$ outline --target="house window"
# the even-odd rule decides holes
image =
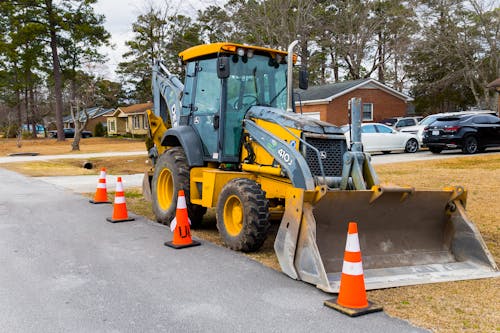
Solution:
[[[140,127],[140,120],[139,115],[134,115],[133,118],[133,128],[135,129],[139,129]]]
[[[109,123],[109,131],[111,132],[115,132],[116,130],[115,122],[114,120],[110,120]]]
[[[143,117],[143,127],[144,129],[148,129],[148,118],[145,114]]]
[[[372,121],[373,119],[373,104],[371,103],[363,103],[363,108],[362,113],[363,111],[362,117],[362,121]]]

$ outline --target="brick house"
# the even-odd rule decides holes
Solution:
[[[137,104],[126,107],[119,107],[113,112],[107,114],[107,127],[108,135],[124,135],[128,134],[133,135],[146,135],[148,130],[148,123],[146,111],[154,106],[149,102],[147,103]]]
[[[80,111],[78,118],[79,122],[83,124],[86,118],[86,114],[90,117],[84,129],[91,132],[95,134],[95,127],[98,123],[102,123],[105,128],[106,126],[106,119],[105,115],[113,111],[115,109],[102,108],[104,107],[95,107],[89,108],[84,111]],[[72,116],[68,114],[68,116],[63,117],[63,122],[64,128],[74,128],[75,126]]]
[[[336,125],[348,124],[348,102],[352,97],[361,98],[362,102],[363,122],[380,122],[383,118],[406,116],[409,114],[409,102],[414,101],[411,97],[395,90],[371,78],[367,78],[331,84],[316,86],[312,86],[307,90],[295,90],[300,94],[300,98],[302,102],[302,110],[304,114]],[[300,100],[296,95],[296,101]],[[297,101],[296,105],[300,105]]]

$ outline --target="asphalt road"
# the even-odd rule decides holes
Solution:
[[[162,245],[172,237],[168,228],[140,217],[133,222],[112,225],[104,220],[111,215],[111,205],[92,205],[82,196],[35,178],[28,178],[0,168],[2,187],[0,194],[0,332],[307,332],[423,332],[401,320],[391,318],[381,312],[357,318],[351,318],[323,306],[323,301],[331,296],[303,282],[295,281],[236,252],[205,242],[201,246],[182,250],[173,250]]]

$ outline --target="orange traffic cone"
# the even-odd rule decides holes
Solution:
[[[113,210],[113,214],[111,218],[106,218],[107,221],[113,223],[131,221],[135,219],[129,217],[127,211],[123,186],[121,177],[118,177],[117,180],[115,196]]]
[[[187,208],[184,192],[183,190],[179,190],[177,203],[176,216],[172,222],[170,227],[173,233],[173,240],[168,242],[163,243],[166,244],[164,245],[178,249],[200,245],[200,243],[196,241],[192,240],[190,232],[190,222],[188,217]]]
[[[346,244],[338,297],[324,302],[325,305],[350,316],[354,317],[373,312],[381,311],[382,307],[368,301],[365,288],[363,268],[357,228],[356,222],[350,222],[348,228],[348,232]]]
[[[100,174],[95,194],[93,199],[89,200],[90,203],[97,204],[108,204],[112,203],[108,200],[107,196],[106,179],[106,169],[102,168],[100,172]]]

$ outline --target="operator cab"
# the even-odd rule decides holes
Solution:
[[[287,102],[287,52],[264,48],[224,43],[216,43],[193,47],[180,53],[181,58],[186,66],[186,72],[182,102],[181,118],[187,119],[187,123],[195,129],[198,133],[203,145],[204,160],[209,162],[234,163],[239,162],[240,158],[242,131],[242,122],[247,111],[253,106],[266,106],[285,110]]]

